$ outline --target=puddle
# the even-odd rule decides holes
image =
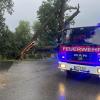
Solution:
[[[7,83],[8,83],[8,79],[7,74],[6,72],[0,72],[0,88],[2,88],[6,87]]]

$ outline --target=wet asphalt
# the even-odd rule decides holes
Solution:
[[[13,63],[10,68],[6,70],[8,71],[0,72],[0,79],[1,83],[0,84],[0,100],[100,100],[100,81],[97,77],[93,76],[92,76],[88,78],[80,78],[80,76],[78,75],[72,75],[72,77],[66,77],[65,73],[61,72],[57,68],[58,65],[56,60],[50,59],[49,60],[27,61],[18,61]]]

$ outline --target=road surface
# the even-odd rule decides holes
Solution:
[[[66,80],[65,74],[61,72],[57,69],[57,61],[55,61],[48,59],[50,60],[46,60],[40,61],[41,60],[35,61],[22,61],[16,62],[10,67],[8,71],[0,72],[0,100],[100,100],[100,81],[95,78],[97,77],[93,77],[88,79],[82,79],[76,78],[76,76],[72,78],[67,78]]]

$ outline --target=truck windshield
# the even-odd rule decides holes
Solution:
[[[72,28],[66,31],[64,35],[64,44],[67,45],[76,45],[91,46],[98,46],[99,45],[100,47],[100,28],[98,27],[82,27],[80,28]]]

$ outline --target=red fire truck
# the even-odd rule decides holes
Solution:
[[[87,27],[82,27],[72,28],[64,30],[63,39],[62,37],[63,42],[60,46],[59,49],[60,47],[58,55],[59,62],[59,66],[58,68],[62,71],[80,72],[83,73],[95,74],[99,76],[100,76],[100,27],[98,26],[89,26]]]

